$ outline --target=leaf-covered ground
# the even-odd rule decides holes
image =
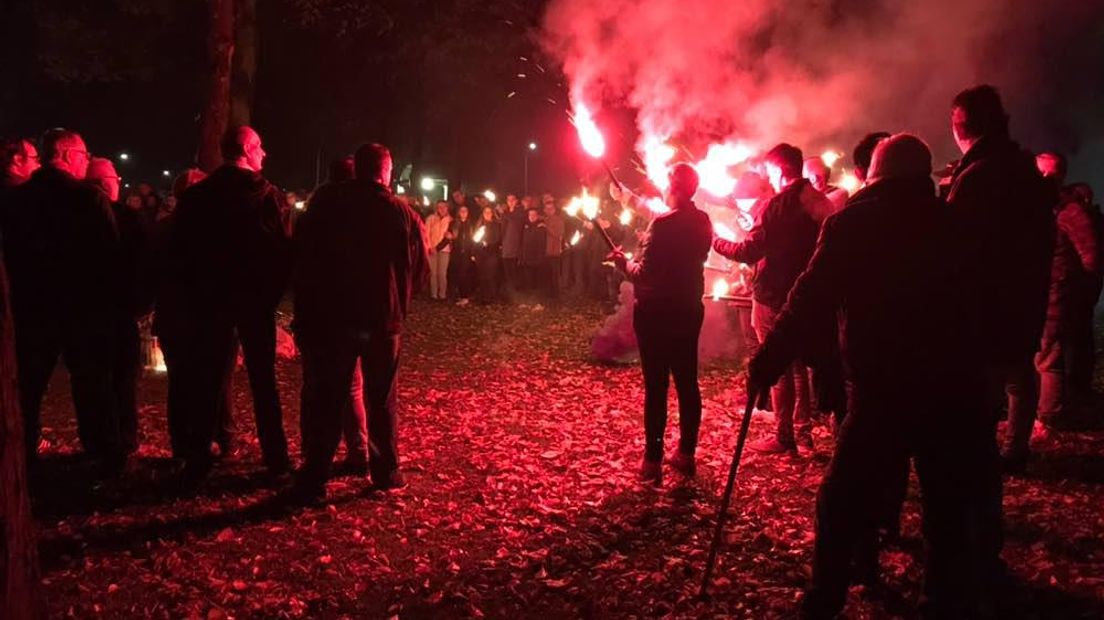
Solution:
[[[172,498],[161,483],[168,469],[163,376],[146,376],[141,387],[143,447],[136,470],[123,480],[94,485],[78,459],[74,424],[63,372],[53,382],[45,412],[46,435],[53,443],[52,473],[37,491],[43,578],[51,616],[95,617],[614,618],[628,617],[789,618],[808,575],[815,490],[832,448],[826,432],[818,433],[815,457],[745,457],[710,602],[695,597],[732,448],[744,384],[737,362],[711,363],[701,373],[705,402],[697,481],[682,485],[671,475],[661,490],[644,489],[633,480],[642,450],[642,390],[638,367],[598,365],[589,360],[587,337],[603,320],[598,307],[547,309],[456,307],[418,303],[408,331],[400,385],[403,407],[401,446],[408,486],[399,492],[370,493],[361,479],[336,478],[324,509],[279,510],[260,471],[244,372],[235,381],[236,420],[245,449],[234,461],[222,465],[196,498]],[[1043,438],[1029,476],[1007,484],[1007,557],[1021,586],[1016,607],[1028,618],[1104,618],[1104,432]],[[854,618],[912,617],[919,589],[921,542],[915,484],[906,507],[904,541],[882,554],[889,585],[900,597],[853,591],[848,612]],[[299,365],[281,361],[279,371],[288,432],[297,451]],[[752,438],[766,434],[772,422],[766,413],[753,420]],[[672,414],[669,445],[674,445],[677,414]]]

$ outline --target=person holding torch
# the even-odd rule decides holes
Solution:
[[[708,215],[696,207],[693,198],[699,186],[699,174],[689,163],[678,163],[670,169],[667,203],[671,210],[651,222],[637,257],[630,262],[618,247],[609,258],[633,282],[635,299],[633,321],[640,352],[645,388],[645,451],[640,473],[641,482],[661,485],[669,378],[673,375],[679,402],[680,437],[678,450],[668,462],[681,475],[693,476],[695,472],[694,458],[701,418],[701,397],[698,382],[698,342],[704,316],[704,280],[703,269],[712,241],[712,225]]]

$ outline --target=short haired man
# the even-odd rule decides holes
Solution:
[[[702,410],[698,371],[698,342],[704,317],[704,264],[710,248],[713,228],[708,214],[697,208],[693,200],[699,186],[699,174],[690,164],[678,163],[670,169],[667,204],[672,210],[655,218],[650,225],[637,257],[630,261],[619,250],[611,256],[634,284],[633,326],[638,341],[645,388],[645,449],[640,471],[640,481],[657,486],[661,485],[669,381],[673,376],[678,397],[680,437],[677,451],[669,457],[669,463],[680,474],[689,477],[696,473],[695,460]]]
[[[955,245],[948,248],[958,256],[951,276],[959,282],[957,293],[947,300],[959,306],[960,328],[959,332],[988,378],[991,402],[980,406],[977,415],[963,418],[956,431],[975,438],[977,462],[965,469],[980,478],[975,486],[979,574],[983,586],[993,586],[1005,570],[999,556],[1003,544],[1000,465],[994,412],[1006,398],[1011,418],[1033,416],[1038,400],[1033,358],[1039,348],[1046,316],[1055,235],[1054,204],[1057,196],[1043,181],[1032,157],[1009,137],[1009,119],[996,88],[984,84],[960,92],[952,102],[950,116],[952,134],[963,156],[951,177],[947,201],[950,206]],[[963,478],[962,485],[974,484],[974,478]]]
[[[831,170],[820,157],[811,157],[805,159],[803,163],[803,175],[812,185],[818,191],[825,195],[832,203],[835,211],[841,209],[848,199],[848,192],[844,189],[830,184]]]
[[[44,165],[13,191],[9,200],[4,244],[11,281],[20,392],[28,450],[33,461],[40,438],[40,406],[51,374],[60,356],[69,370],[80,438],[85,451],[100,460],[108,472],[118,472],[126,463],[126,453],[119,432],[118,413],[112,388],[113,366],[116,347],[114,324],[119,304],[121,243],[109,197],[85,182],[90,156],[79,133],[58,128],[45,133],[41,145]]]
[[[802,151],[784,142],[770,150],[764,158],[764,166],[771,184],[778,193],[769,200],[758,221],[743,242],[732,242],[717,238],[713,244],[715,250],[727,258],[756,266],[753,284],[753,324],[761,343],[767,337],[794,283],[806,266],[813,252],[821,223],[834,209],[833,205],[802,176],[803,162]],[[809,388],[807,367],[798,360],[772,389],[772,401],[777,424],[775,436],[752,443],[750,448],[767,453],[796,453],[798,441],[807,449],[812,448],[809,414]]]
[[[852,153],[853,173],[858,180],[864,184],[867,180],[868,172],[870,168],[874,151],[878,144],[891,136],[886,132],[872,132],[863,137],[854,148]]]
[[[21,184],[29,179],[32,173],[40,167],[39,155],[33,143],[25,139],[6,139],[0,140],[0,187],[13,187]]]
[[[176,319],[162,325],[180,346],[175,358],[179,367],[173,376],[187,385],[180,386],[188,401],[181,413],[188,426],[181,446],[185,462],[185,482],[193,483],[202,479],[214,464],[210,448],[224,393],[226,361],[236,354],[235,334],[240,342],[253,395],[257,431],[265,467],[274,478],[288,473],[290,466],[275,373],[276,330],[275,309],[285,291],[290,274],[292,256],[289,209],[282,193],[261,175],[265,154],[260,136],[250,127],[237,127],[228,131],[222,142],[223,165],[181,195],[168,238],[166,283],[162,290],[166,308]]]
[[[374,487],[385,489],[403,486],[397,442],[397,401],[396,384],[402,329],[413,293],[423,286],[428,275],[428,261],[421,218],[391,192],[392,158],[384,146],[370,143],[357,149],[355,180],[322,188],[315,194],[296,231],[295,312],[294,331],[303,356],[304,373],[301,420],[304,461],[290,499],[308,504],[323,499],[341,429],[341,413],[348,399],[349,380],[358,359],[364,376],[364,399],[368,408],[368,426],[370,438],[369,470]]]

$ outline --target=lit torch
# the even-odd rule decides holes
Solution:
[[[580,241],[582,237],[581,232],[577,230],[574,233],[570,241],[570,246],[576,246]]]
[[[719,278],[713,282],[711,293],[711,297],[715,302],[728,295],[730,288],[729,284],[724,278]]]
[[[616,176],[605,160],[606,144],[605,139],[598,127],[589,109],[583,103],[579,103],[574,106],[575,113],[572,118],[577,130],[582,147],[590,156],[600,161],[613,183],[620,189],[626,188]]]
[[[473,235],[472,239],[474,243],[478,243],[482,242],[485,236],[486,231],[485,226],[480,226]]]
[[[853,194],[862,187],[862,182],[852,174],[844,174],[840,179],[838,183],[839,187],[840,187],[848,192],[848,194]]]
[[[736,233],[729,227],[723,223],[719,222],[714,222],[713,227],[715,235],[720,238],[726,241],[735,242],[736,240]]]
[[[626,227],[630,225],[633,219],[633,214],[631,210],[626,208],[621,211],[619,216],[619,220],[621,225]]]
[[[841,154],[835,151],[829,150],[822,153],[821,158],[822,162],[829,168],[832,168],[838,161],[841,157]]]

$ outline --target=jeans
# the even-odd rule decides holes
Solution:
[[[679,403],[680,452],[692,456],[696,450],[702,411],[700,388],[698,382],[698,341],[704,317],[704,307],[700,301],[687,302],[647,301],[638,300],[634,308],[633,325],[638,342],[645,388],[645,459],[656,463],[662,459],[667,418],[667,396],[670,379],[673,375]]]
[[[369,455],[369,442],[367,426],[367,414],[364,399],[364,378],[358,362],[354,368],[349,393],[349,404],[342,418],[343,434],[346,447],[346,459],[359,463],[367,463]]]
[[[790,369],[786,371],[771,390],[772,406],[776,419],[776,437],[780,443],[791,445],[795,444],[795,425],[800,429],[807,429],[810,419],[809,388],[809,374],[805,365],[799,362],[794,362]],[[768,335],[773,329],[779,312],[768,306],[753,301],[752,321],[760,342],[764,342]]]
[[[429,259],[430,277],[430,299],[442,300],[446,299],[448,294],[448,275],[451,252],[446,252],[435,250],[430,253]]]
[[[349,401],[350,382],[358,362],[363,375],[362,398],[367,407],[367,426],[369,442],[369,469],[374,479],[386,480],[399,466],[397,439],[397,375],[401,340],[398,334],[374,333],[348,334],[299,334],[298,341],[303,357],[303,379],[300,420],[304,460],[301,473],[303,481],[311,485],[323,485],[328,479],[342,430],[341,420]]]

